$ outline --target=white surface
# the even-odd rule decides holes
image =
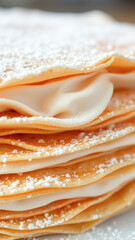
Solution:
[[[109,220],[90,231],[82,234],[80,235],[72,235],[65,236],[61,235],[53,236],[48,236],[44,237],[36,238],[36,240],[135,240],[135,208],[127,212]],[[30,237],[29,240],[31,239]]]

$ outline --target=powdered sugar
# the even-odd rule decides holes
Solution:
[[[1,67],[0,71],[0,75],[3,82],[12,81],[14,79],[18,79],[20,83],[22,78],[30,77],[29,81],[36,79],[36,76],[48,71],[53,72],[53,69],[71,69],[75,72],[77,71],[88,72],[92,70],[98,62],[102,61],[114,55],[122,55],[126,58],[135,61],[135,35],[133,27],[125,24],[112,22],[107,19],[102,22],[103,16],[97,23],[97,15],[90,14],[70,15],[63,15],[39,12],[14,9],[15,10],[1,10],[0,19],[0,50],[1,54],[0,63]]]
[[[135,227],[134,218],[135,210],[133,210],[129,212],[121,215],[121,216],[116,217],[107,221],[103,224],[98,225],[100,226],[95,227],[91,230],[85,233],[78,235],[61,235],[49,236],[39,237],[35,239],[33,238],[28,238],[28,240],[83,240],[81,239],[88,240],[101,240],[99,239],[106,240],[134,240],[135,238]]]

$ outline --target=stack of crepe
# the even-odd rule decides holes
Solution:
[[[130,208],[135,205],[135,26],[116,22],[108,16],[99,12],[80,14],[57,14],[15,9],[11,10],[0,10],[0,138],[0,239],[16,239],[57,233],[68,234],[77,234],[85,231],[105,220]]]

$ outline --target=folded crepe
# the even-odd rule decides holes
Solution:
[[[0,239],[17,239],[58,233],[77,234],[85,231],[113,216],[127,210],[135,205],[135,25],[115,22],[110,16],[100,12],[95,12],[79,14],[66,14],[48,13],[39,11],[14,9],[10,10],[0,9],[0,50],[1,54],[0,61],[1,66],[0,71]]]

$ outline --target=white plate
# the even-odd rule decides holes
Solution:
[[[135,208],[127,212],[109,220],[102,224],[101,224],[88,232],[78,235],[68,235],[64,236],[62,235],[52,236],[48,236],[37,238],[35,239],[40,240],[135,240]]]

